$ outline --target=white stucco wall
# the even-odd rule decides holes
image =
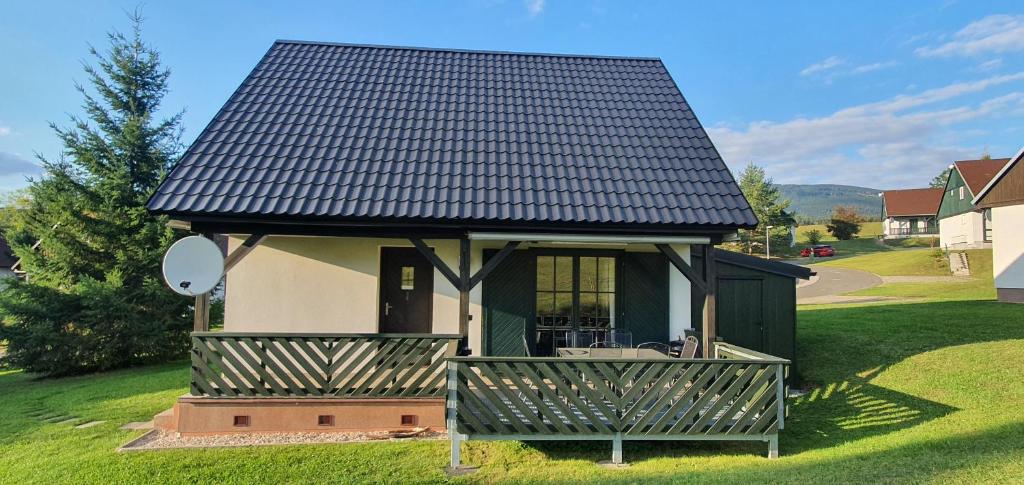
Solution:
[[[335,332],[374,333],[378,331],[378,290],[379,256],[381,247],[410,247],[410,243],[403,239],[300,237],[270,236],[242,260],[227,276],[225,303],[225,331],[282,332]],[[458,291],[435,269],[432,311],[433,333],[458,333]],[[458,267],[458,242],[453,240],[426,240],[427,244],[453,269]],[[482,291],[479,286],[471,292],[470,312],[473,318],[470,330],[470,343],[474,349],[479,349],[480,296]],[[483,246],[477,243],[471,255],[471,270],[479,269]],[[228,250],[236,248],[244,238],[231,237]]]
[[[1009,288],[1024,289],[1024,204],[994,208],[992,215],[993,231],[992,235],[993,243],[993,270],[996,288]]]
[[[225,300],[225,332],[306,332],[373,333],[378,331],[378,290],[380,247],[410,247],[406,239],[348,238],[272,236],[262,242],[228,273]],[[435,269],[432,311],[432,333],[458,333],[458,291]],[[690,303],[690,284],[674,267],[670,267],[670,335],[672,339],[691,326]],[[482,321],[481,294],[484,282],[471,291],[469,344],[475,353],[481,349]],[[452,269],[457,269],[459,243],[455,240],[425,240]],[[471,248],[471,271],[476,272],[481,267],[483,248],[500,248],[505,243],[473,241]],[[652,245],[616,246],[629,251],[655,251]],[[688,245],[675,245],[676,249],[685,260],[689,260],[690,250]],[[229,252],[238,247],[246,236],[229,238]],[[605,249],[609,246],[593,246]]]
[[[669,320],[669,339],[673,340],[684,334],[684,330],[692,328],[691,301],[691,285],[688,279],[669,262],[669,269],[670,297]],[[690,245],[673,245],[673,247],[685,262],[691,262]]]
[[[944,218],[939,220],[940,242],[941,247],[954,249],[983,247],[984,243],[984,222],[982,213],[973,211]]]

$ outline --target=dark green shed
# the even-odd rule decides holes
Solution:
[[[667,342],[678,337],[669,333],[669,275],[673,268],[661,253],[615,251],[528,249],[515,251],[483,281],[483,355],[524,355],[527,348],[536,354],[538,326],[537,298],[538,293],[537,256],[556,255],[568,261],[597,256],[615,258],[614,322],[616,328],[630,330],[634,343],[653,341]],[[795,356],[796,299],[795,279],[811,277],[812,272],[806,268],[723,250],[715,250],[718,265],[717,318],[718,336],[731,343],[792,360]],[[701,320],[703,296],[693,290],[692,320],[698,328]],[[700,272],[703,265],[698,250],[693,250],[692,267]],[[578,295],[573,301],[575,317],[580,307]],[[572,277],[581,280],[578,261]],[[485,260],[496,251],[485,251]]]
[[[795,371],[796,309],[796,279],[808,279],[814,273],[805,267],[760,258],[730,251],[716,249],[718,289],[716,297],[717,313],[717,335],[727,342],[761,352],[791,360]],[[692,257],[693,267],[700,273],[703,266],[698,252]],[[695,304],[692,309],[694,321],[699,321],[702,310],[701,306]],[[698,301],[698,294],[693,294],[694,301]]]

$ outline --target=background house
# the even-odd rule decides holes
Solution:
[[[956,249],[990,247],[992,239],[991,214],[990,210],[975,205],[971,202],[1009,160],[1008,158],[958,161],[951,166],[949,175],[938,211],[940,243],[943,248]]]
[[[1021,161],[1024,156],[1024,148],[983,187],[972,201],[974,205],[990,212],[992,221],[993,270],[998,297],[1000,301],[1024,303],[1024,165]]]
[[[882,192],[883,206],[883,234],[886,239],[937,235],[939,230],[936,216],[944,191],[940,188],[923,188],[919,189],[890,190]]]

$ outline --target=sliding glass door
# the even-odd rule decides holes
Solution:
[[[558,253],[538,255],[536,261],[537,286],[536,291],[536,346],[539,355],[552,355],[555,348],[568,346],[573,331],[588,331],[599,333],[615,327],[615,277],[616,257],[612,255]]]

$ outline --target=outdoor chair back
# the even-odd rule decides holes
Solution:
[[[632,348],[632,335],[631,331],[619,329],[609,329],[607,333],[606,341],[617,343],[621,347],[628,348]]]
[[[692,336],[688,336],[683,340],[683,344],[680,352],[678,356],[680,358],[687,359],[691,359],[696,357],[698,352],[699,342],[696,337]]]
[[[569,347],[580,348],[584,348],[588,347],[595,342],[594,332],[587,330],[575,330],[570,334],[569,343]]]

